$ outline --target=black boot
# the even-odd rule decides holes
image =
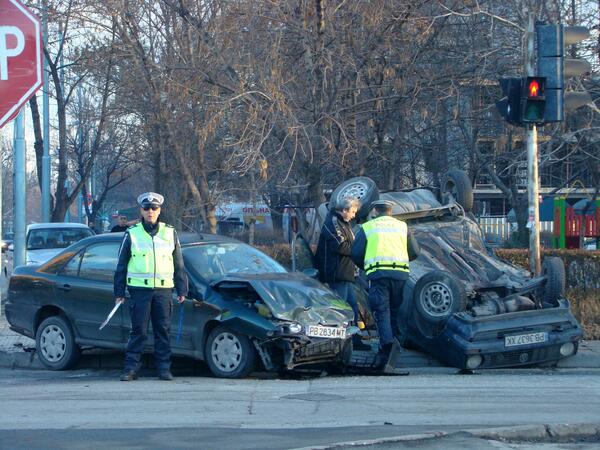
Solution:
[[[391,352],[392,348],[392,344],[387,344],[380,348],[375,357],[372,367],[376,370],[383,370],[389,359]]]
[[[352,336],[353,351],[371,351],[372,347],[369,345],[363,342],[363,341],[360,334],[356,334]]]
[[[170,371],[171,370],[165,369],[164,370],[160,370],[159,373],[158,378],[161,380],[168,381],[172,381],[174,378]]]
[[[137,379],[138,377],[136,371],[132,370],[125,370],[120,377],[120,380],[123,381],[132,381]]]

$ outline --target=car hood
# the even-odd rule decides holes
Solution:
[[[65,249],[61,248],[57,248],[55,249],[47,249],[27,250],[26,255],[26,265],[33,264],[40,264],[44,263]]]
[[[250,285],[277,319],[297,322],[303,325],[340,325],[353,321],[353,312],[350,306],[336,294],[317,281],[301,273],[242,274],[227,275],[211,284],[212,288],[224,294],[229,287],[238,287],[242,283]]]

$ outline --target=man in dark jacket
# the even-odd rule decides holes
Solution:
[[[178,237],[173,227],[158,221],[164,199],[159,193],[147,192],[138,197],[142,221],[126,231],[119,251],[118,262],[114,277],[114,293],[117,304],[125,302],[125,289],[129,291],[131,297],[128,301],[132,326],[127,347],[124,370],[121,376],[122,381],[135,380],[141,363],[141,357],[147,338],[149,321],[152,321],[154,340],[154,358],[160,380],[173,380],[170,370],[171,360],[170,333],[172,289],[176,290],[178,303],[183,303],[188,292],[187,278]]]
[[[316,263],[319,274],[320,281],[327,284],[342,298],[348,302],[353,309],[356,322],[360,317],[357,302],[354,295],[353,287],[357,270],[350,257],[354,236],[350,222],[354,218],[359,207],[358,201],[353,198],[345,198],[331,211],[326,216],[319,238],[316,254]]]
[[[111,232],[123,232],[127,230],[128,228],[128,221],[127,216],[121,215],[118,220],[118,224],[112,227]]]
[[[418,244],[409,231],[405,222],[391,217],[393,203],[384,200],[372,202],[371,213],[371,220],[363,224],[357,235],[351,252],[351,256],[356,265],[365,271],[369,284],[369,304],[375,318],[380,340],[380,347],[374,366],[378,369],[383,369],[388,359],[392,348],[395,328],[393,325],[402,301],[402,293],[405,281],[409,278],[409,262],[413,260],[418,256],[419,248]]]

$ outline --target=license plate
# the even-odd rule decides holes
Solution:
[[[548,338],[547,332],[539,332],[537,333],[532,333],[519,335],[505,336],[505,347],[511,347],[539,343],[546,342]]]
[[[336,327],[314,326],[308,326],[307,335],[312,337],[331,338],[337,338],[344,339],[346,335],[346,328]]]

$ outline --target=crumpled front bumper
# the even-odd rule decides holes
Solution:
[[[442,334],[427,343],[428,350],[438,358],[455,367],[466,369],[468,358],[473,355],[480,355],[483,361],[476,369],[525,366],[543,363],[552,363],[566,357],[560,353],[561,346],[566,343],[571,343],[575,346],[573,354],[577,354],[578,344],[583,335],[583,330],[571,313],[567,300],[561,300],[559,307],[539,310],[522,311],[487,317],[474,318],[466,314],[456,314],[450,318]],[[547,332],[547,340],[543,342],[509,347],[505,346],[505,336]]]
[[[352,352],[352,340],[350,336],[344,339],[326,338],[311,338],[304,336],[296,336],[294,337],[282,337],[263,343],[255,342],[255,346],[267,370],[275,370],[281,368],[289,370],[299,367],[304,367],[314,365],[345,364],[350,360]]]

